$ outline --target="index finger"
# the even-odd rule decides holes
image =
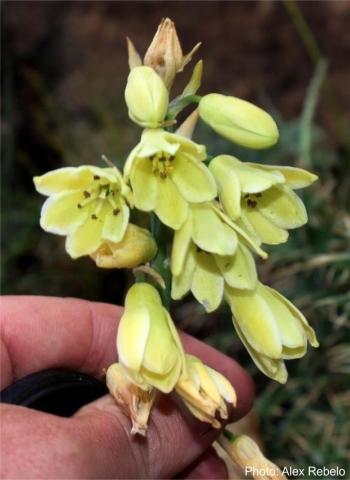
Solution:
[[[1,381],[1,389],[5,387],[21,377],[44,369],[62,367],[77,370],[101,378],[102,370],[115,361],[117,355],[115,339],[118,325],[123,309],[114,305],[67,298],[24,296],[9,296],[2,298],[2,315],[0,327],[2,376]],[[244,414],[251,406],[253,391],[251,379],[238,364],[224,355],[190,336],[183,334],[182,337],[186,351],[195,354],[212,367],[220,371],[232,381],[237,392],[238,404],[235,412],[237,416]]]

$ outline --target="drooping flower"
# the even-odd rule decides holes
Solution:
[[[230,306],[233,316],[233,323],[238,334],[256,364],[267,376],[276,380],[281,383],[285,383],[287,379],[287,372],[284,362],[286,360],[299,358],[305,355],[307,347],[307,340],[314,347],[318,346],[315,333],[301,312],[288,300],[275,290],[258,282],[255,290],[243,290],[226,287],[225,296]]]
[[[142,389],[148,390],[152,386],[165,393],[169,393],[174,387],[184,367],[184,351],[176,329],[168,312],[162,305],[159,294],[155,288],[145,283],[136,283],[128,291],[125,302],[125,310],[120,322],[117,337],[117,347],[120,364],[125,368],[130,379]]]
[[[156,393],[154,388],[145,385],[141,388],[133,382],[130,378],[126,369],[119,363],[114,363],[107,369],[106,376],[106,380],[107,386],[111,394],[127,416],[131,419],[132,423],[131,433],[134,434],[146,435],[149,417]]]
[[[156,255],[157,249],[156,242],[149,231],[136,225],[129,224],[121,241],[117,243],[106,240],[101,244],[99,248],[90,255],[98,267],[103,268],[132,268],[150,261]]]
[[[161,22],[155,35],[144,57],[144,64],[153,68],[162,78],[166,86],[170,89],[177,73],[182,71],[183,69],[191,59],[193,55],[201,44],[199,42],[188,54],[184,55],[179,41],[174,23],[168,18],[164,18]]]
[[[214,199],[217,193],[215,181],[209,170],[202,162],[206,157],[205,147],[179,135],[173,134],[160,129],[148,129],[143,132],[140,143],[132,150],[126,162],[124,170],[125,176],[130,183],[132,188],[135,207],[144,211],[154,211],[163,223],[176,230],[181,227],[188,215],[189,203],[200,203]]]
[[[235,391],[229,381],[221,374],[203,363],[197,357],[186,354],[185,358],[187,367],[185,373],[182,374],[175,387],[175,389],[194,416],[204,422],[210,423],[215,428],[220,428],[221,424],[216,417],[217,412],[221,419],[228,419],[228,413],[226,403],[235,406],[237,400]]]
[[[221,155],[212,160],[209,167],[214,176],[218,186],[219,196],[222,205],[226,213],[242,227],[257,243],[276,244],[287,241],[288,235],[288,229],[298,228],[307,222],[307,214],[303,203],[293,190],[309,185],[316,180],[317,176],[301,169],[290,167],[282,167],[241,162],[234,157],[227,155]]]
[[[219,444],[225,451],[233,461],[237,465],[244,471],[244,476],[250,473],[254,480],[287,480],[287,478],[282,472],[279,467],[264,456],[257,443],[253,439],[246,435],[236,435],[226,430],[219,438]]]
[[[203,121],[208,124],[211,128],[222,136],[233,142],[248,148],[261,149],[267,148],[273,145],[278,141],[279,135],[277,126],[274,120],[267,112],[247,101],[234,97],[214,93],[203,96],[199,103],[199,114]]]
[[[130,119],[139,125],[145,128],[159,128],[163,123],[166,116],[169,102],[168,92],[164,83],[160,76],[151,68],[147,66],[139,66],[131,69],[128,79],[125,91],[125,99],[127,104]]]
[[[93,166],[83,166],[79,167],[66,167],[55,170],[38,177],[34,177],[34,184],[38,192],[49,197],[44,203],[41,212],[40,224],[43,229],[49,232],[66,236],[66,249],[72,259],[91,254],[99,248],[103,242],[108,241],[116,243],[121,241],[128,225],[129,217],[129,208],[125,199],[128,193],[120,172],[115,168],[101,168]]]
[[[265,256],[264,252],[251,242],[250,238],[238,227],[234,224],[211,202],[197,205],[192,205],[187,219],[183,226],[175,232],[171,257],[171,270],[173,275],[172,288],[172,299],[182,298],[187,292],[191,290],[197,301],[203,305],[207,312],[215,310],[220,304],[223,297],[225,283],[236,288],[243,288],[254,289],[257,279],[255,263],[247,245],[261,255]]]

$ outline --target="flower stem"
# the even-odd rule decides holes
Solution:
[[[152,260],[151,265],[163,278],[165,283],[166,288],[157,287],[162,298],[165,308],[169,311],[170,303],[171,281],[171,274],[169,266],[169,261],[167,253],[167,238],[168,228],[163,224],[153,212],[151,215],[151,228],[152,234],[156,241],[158,247],[158,251],[156,257]]]

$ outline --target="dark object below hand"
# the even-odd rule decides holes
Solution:
[[[63,369],[49,369],[44,371],[31,374],[17,381],[3,390],[0,395],[1,402],[24,406],[45,412],[65,417],[69,417],[75,413],[78,409],[87,404],[108,393],[106,386],[101,382],[93,377],[79,372]]]

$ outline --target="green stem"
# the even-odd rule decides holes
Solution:
[[[167,234],[168,230],[166,226],[162,223],[153,212],[151,215],[151,228],[152,234],[156,241],[158,247],[158,251],[156,257],[152,260],[151,265],[163,278],[166,286],[165,290],[159,286],[158,289],[163,301],[164,306],[169,310],[170,306],[171,282],[171,274],[169,266],[169,261],[167,253]]]

